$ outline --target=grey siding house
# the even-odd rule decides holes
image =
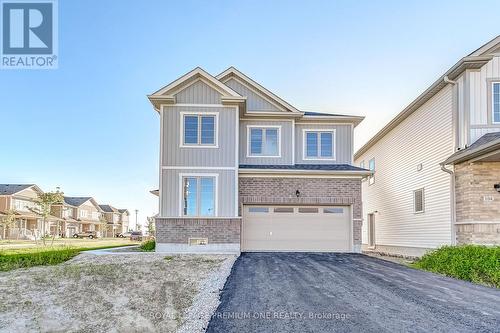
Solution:
[[[330,251],[359,252],[361,248],[361,179],[370,174],[369,170],[353,166],[353,130],[364,117],[337,114],[306,112],[297,109],[233,67],[216,76],[212,76],[201,68],[196,68],[148,97],[160,119],[159,213],[156,219],[157,251],[188,252],[292,251]]]

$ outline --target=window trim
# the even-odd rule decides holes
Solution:
[[[219,132],[219,112],[200,112],[180,111],[180,135],[179,148],[219,148],[218,142]],[[214,116],[215,125],[214,123],[215,130],[214,135],[214,144],[203,144],[199,143],[195,144],[186,144],[184,141],[185,134],[184,136],[184,120],[185,116],[198,116],[199,120],[198,121],[198,142],[201,142],[201,124],[200,120],[201,116]]]
[[[306,129],[302,129],[302,160],[330,161],[336,161],[336,145],[337,141],[336,136],[336,129],[326,128],[327,129],[317,128],[310,128]],[[306,134],[309,132],[315,132],[319,134],[323,132],[332,132],[332,157],[323,157],[319,156],[315,157],[307,157],[307,145]],[[321,147],[321,143],[319,139],[318,146]],[[321,155],[321,151],[318,150],[318,155]],[[320,135],[317,136],[320,137]]]
[[[247,125],[246,127],[247,143],[247,148],[246,157],[249,158],[281,158],[281,141],[282,143],[281,134],[282,125]],[[278,154],[276,155],[261,155],[251,154],[251,130],[256,128],[257,129],[261,129],[265,130],[270,129],[277,129],[278,131]]]
[[[219,173],[179,173],[179,210],[178,217],[197,218],[218,217],[218,181]],[[209,177],[214,178],[214,215],[184,215],[183,212],[183,179],[188,177]],[[196,210],[199,211],[198,205]],[[199,203],[197,201],[197,206]]]
[[[491,114],[491,123],[494,124],[500,124],[500,121],[495,121],[495,117],[494,108],[495,107],[494,100],[494,88],[495,84],[496,84],[500,85],[500,81],[498,80],[492,80],[491,82],[490,89],[491,99],[490,97],[491,108],[490,106]]]
[[[413,190],[413,213],[416,214],[420,214],[425,213],[425,189],[426,188],[423,187]],[[417,211],[416,208],[416,204],[415,200],[416,196],[415,196],[418,191],[421,191],[422,193],[422,209],[421,211]]]

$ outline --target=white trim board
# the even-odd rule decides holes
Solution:
[[[239,168],[237,167],[220,167],[216,166],[212,167],[206,166],[163,166],[160,168],[168,170],[215,170],[213,171],[220,170],[235,170]]]

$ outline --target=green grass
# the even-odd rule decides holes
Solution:
[[[117,245],[104,245],[102,246],[73,247],[67,246],[43,247],[31,248],[9,249],[0,251],[0,271],[9,271],[14,269],[45,265],[55,265],[66,261],[74,257],[83,251],[117,247]],[[118,245],[119,246],[125,246],[130,244]]]
[[[155,250],[155,241],[154,239],[150,239],[141,243],[140,247],[141,251],[150,252]]]
[[[491,247],[472,245],[466,245],[464,246],[445,246],[424,255],[421,259],[410,265],[412,267],[480,284],[500,288],[500,246]]]

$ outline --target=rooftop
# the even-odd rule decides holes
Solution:
[[[35,185],[33,184],[0,184],[0,195],[11,195],[33,186]]]

